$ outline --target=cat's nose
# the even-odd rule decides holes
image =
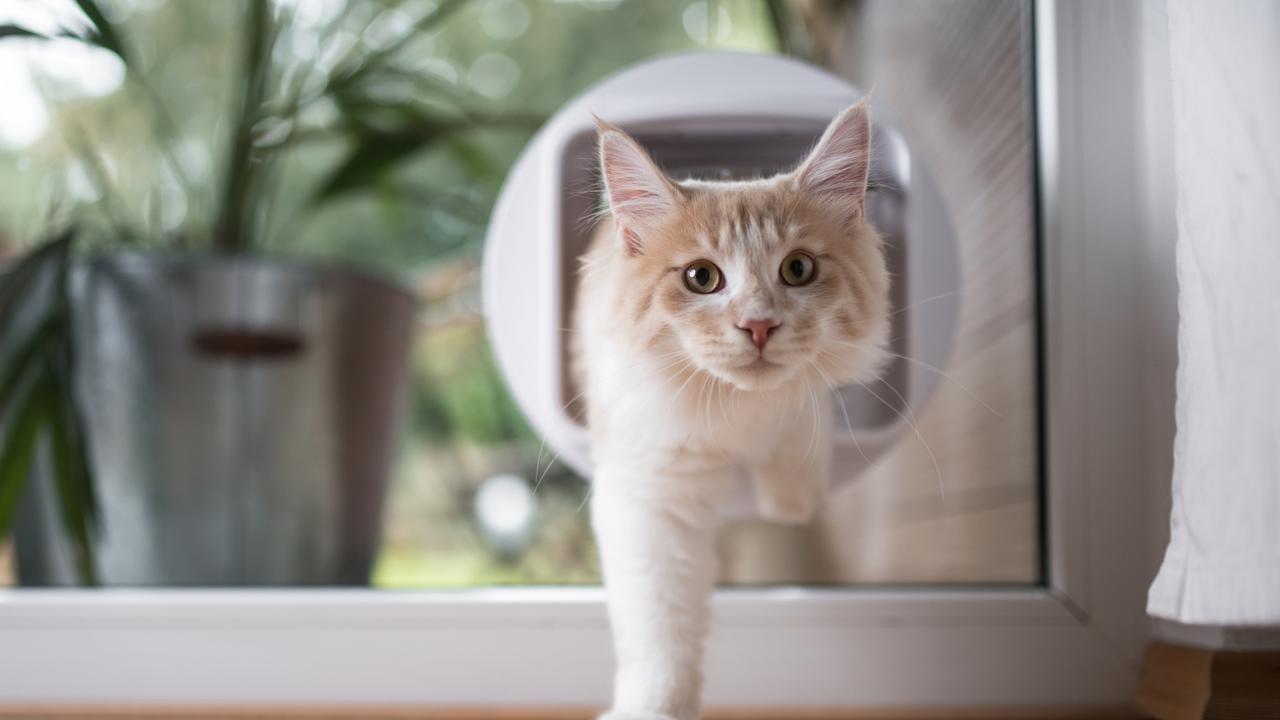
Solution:
[[[778,321],[771,319],[754,319],[744,321],[737,327],[751,334],[752,340],[756,347],[762,350],[767,342],[770,335],[780,324]]]

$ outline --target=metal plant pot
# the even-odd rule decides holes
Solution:
[[[237,256],[144,255],[126,254],[101,257],[82,266],[74,277],[77,354],[76,385],[90,434],[90,454],[103,521],[95,556],[105,585],[342,585],[367,583],[378,544],[385,486],[405,396],[406,365],[417,305],[411,294],[382,281],[346,269]],[[15,532],[20,582],[26,585],[61,585],[75,582],[47,473],[40,472],[24,503]]]

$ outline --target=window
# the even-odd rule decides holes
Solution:
[[[373,125],[429,121],[433,104],[470,107],[477,118],[473,129],[438,140],[412,140],[394,164],[377,152],[392,136],[352,137],[286,128],[260,129],[265,138],[294,132],[270,190],[259,241],[267,253],[325,260],[337,258],[400,276],[423,301],[412,357],[408,428],[392,477],[373,585],[392,588],[597,583],[600,573],[583,503],[588,486],[538,441],[509,397],[488,347],[479,297],[479,268],[486,221],[505,171],[541,121],[584,87],[622,67],[655,55],[703,47],[776,53],[785,39],[764,1],[658,3],[486,0],[468,4],[426,33],[405,32],[427,6],[372,2],[282,3],[275,10],[289,18],[273,62],[283,70],[280,102],[301,102],[300,122],[324,128],[326,113]],[[1030,584],[1040,580],[1035,294],[1028,8],[1018,2],[940,6],[867,3],[824,36],[836,71],[877,92],[937,176],[955,226],[962,273],[962,317],[950,366],[936,369],[938,393],[887,457],[834,494],[818,523],[799,530],[739,521],[726,528],[721,551],[727,584]],[[114,3],[106,5],[138,45],[136,62],[174,127],[161,127],[111,54],[60,42],[52,48],[23,43],[0,50],[29,58],[34,86],[11,90],[31,128],[11,127],[4,183],[30,191],[7,193],[3,218],[12,242],[32,239],[47,208],[75,206],[70,213],[108,232],[113,224],[138,222],[152,238],[207,225],[219,189],[221,156],[244,17],[233,3]],[[403,42],[391,61],[397,73],[319,97],[306,70],[340,65],[353,41],[376,47]],[[155,155],[153,133],[173,133],[184,180]],[[87,140],[113,177],[107,191],[92,183],[92,160],[76,153]],[[907,378],[889,377],[880,396],[896,393]],[[884,413],[874,402],[843,411]],[[968,32],[963,43],[948,33],[962,23]],[[961,91],[937,94],[940,80]]]
[[[792,531],[749,522],[725,529],[722,559],[729,589],[717,595],[706,694],[709,706],[886,706],[1093,704],[1126,701],[1145,636],[1141,601],[1156,552],[1144,542],[1160,498],[1141,482],[1151,440],[1132,433],[1146,371],[1139,302],[1119,303],[1104,288],[1130,288],[1145,266],[1141,250],[1115,240],[1117,225],[1142,237],[1140,159],[1111,149],[1140,147],[1136,86],[1151,9],[1144,5],[867,1],[815,19],[814,50],[855,83],[871,86],[935,173],[959,238],[965,291],[954,354],[918,427],[930,450],[909,430],[877,468],[843,488],[814,528]],[[264,234],[269,252],[308,257],[341,257],[403,274],[426,300],[414,358],[415,387],[374,583],[419,591],[0,591],[0,634],[8,647],[30,648],[0,703],[65,697],[66,677],[76,677],[82,699],[184,703],[215,697],[249,701],[594,706],[604,701],[611,664],[580,482],[542,450],[504,390],[485,347],[475,280],[484,220],[502,174],[539,119],[577,91],[616,68],[667,51],[707,45],[773,53],[779,46],[766,6],[752,2],[486,2],[475,0],[413,49],[422,79],[449,84],[514,124],[465,133],[456,145],[421,148],[367,189],[348,191],[333,177],[354,149],[340,140],[310,139],[281,167],[282,191]],[[3,125],[0,165],[0,242],[12,247],[33,239],[52,195],[76,197],[99,234],[108,229],[91,173],[60,137],[63,123],[79,119],[118,175],[122,209],[160,229],[211,215],[198,201],[180,205],[136,115],[137,96],[117,88],[115,75],[75,70],[47,82],[46,130]],[[208,67],[227,67],[235,17],[230,3],[112,2],[117,17],[144,30],[139,52],[155,61],[157,89],[171,95],[183,136],[213,138],[230,89]],[[175,145],[211,195],[219,147],[194,141]],[[484,533],[477,516],[496,507],[497,527],[523,530],[521,508],[531,509],[532,531],[513,540]],[[403,19],[372,4],[353,22],[392,31]],[[329,3],[304,3],[318,25],[330,21]],[[150,173],[160,178],[158,196],[135,192]],[[311,204],[312,193],[332,185],[332,202]],[[941,502],[933,456],[948,496]],[[372,657],[388,674],[367,672]]]

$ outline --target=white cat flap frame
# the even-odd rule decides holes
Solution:
[[[728,53],[693,53],[662,58],[630,68],[592,87],[558,112],[530,143],[507,178],[489,228],[484,266],[484,298],[489,332],[501,368],[520,407],[561,459],[586,478],[591,475],[587,437],[568,364],[572,307],[578,259],[590,239],[599,195],[594,114],[631,132],[674,177],[740,177],[785,171],[798,163],[834,116],[864,95],[859,89],[824,71],[785,57]],[[924,163],[895,128],[891,113],[872,99],[873,151],[868,206],[871,220],[884,237],[893,286],[892,351],[899,356],[888,366],[882,383],[842,388],[843,406],[836,409],[832,484],[854,479],[887,448],[911,431],[909,419],[919,415],[935,387],[950,352],[959,308],[960,285],[954,236],[943,201]],[[724,509],[732,515],[748,514],[752,505],[745,489]]]

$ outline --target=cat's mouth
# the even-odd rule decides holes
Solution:
[[[764,358],[763,354],[757,356],[754,360],[739,368],[742,371],[758,373],[779,369],[782,367],[779,363],[772,362]]]
[[[725,378],[743,390],[758,390],[770,388],[782,381],[786,376],[788,367],[781,363],[765,358],[763,354],[758,354],[749,361],[732,367],[724,372]]]
[[[704,370],[723,381],[742,390],[749,391],[770,390],[786,382],[794,373],[797,367],[793,359],[794,353],[785,348],[780,350],[771,347],[764,350],[753,348],[749,351],[741,351],[728,356],[700,358],[698,364]]]

